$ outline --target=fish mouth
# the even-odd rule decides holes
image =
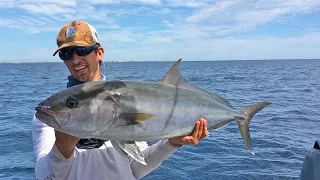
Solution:
[[[47,106],[43,106],[39,105],[34,109],[38,112],[37,113],[48,116],[53,116],[53,110],[52,112],[51,107]]]
[[[38,117],[36,118],[48,125],[54,128],[62,128],[62,127],[59,122],[55,117],[56,116],[54,110],[53,112],[51,108],[52,107],[39,105],[35,108],[36,112],[35,116]]]

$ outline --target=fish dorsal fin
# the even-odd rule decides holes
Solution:
[[[229,107],[233,108],[226,99],[223,98],[217,95],[194,86],[186,81],[181,74],[180,69],[180,65],[181,59],[179,59],[171,68],[167,73],[161,82],[167,85],[169,85],[186,89],[194,91],[205,95],[216,100],[221,103]]]

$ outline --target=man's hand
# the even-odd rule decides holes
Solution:
[[[171,138],[169,140],[170,143],[175,146],[188,145],[197,145],[201,139],[202,140],[205,137],[209,135],[209,131],[207,129],[207,123],[206,119],[202,118],[200,118],[196,123],[196,124],[191,134],[191,135],[182,136]]]
[[[55,144],[59,150],[62,155],[67,159],[70,158],[70,157],[73,153],[76,145],[80,139],[78,138],[65,133],[55,130],[55,134],[56,138]]]

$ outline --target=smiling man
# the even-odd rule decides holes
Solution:
[[[188,136],[182,136],[160,141],[150,146],[145,142],[136,142],[148,164],[144,165],[136,161],[126,154],[118,151],[113,146],[110,141],[105,141],[98,139],[82,139],[57,131],[43,123],[34,116],[32,124],[32,128],[34,155],[36,160],[35,169],[35,174],[37,179],[75,179],[79,180],[98,179],[119,179],[123,180],[140,179],[155,169],[175,151],[184,144],[194,145],[208,135],[207,125],[205,119],[199,119],[196,123],[192,134]],[[80,21],[74,21],[63,26],[60,31],[57,37],[57,41],[58,49],[53,53],[54,57],[58,52],[60,59],[64,62],[70,73],[68,80],[67,87],[69,87],[83,83],[104,80],[106,79],[104,75],[100,73],[100,68],[104,54],[104,50],[101,43],[97,32],[94,27],[86,22]],[[72,104],[67,105],[72,106]]]

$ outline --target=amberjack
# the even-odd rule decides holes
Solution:
[[[44,100],[36,106],[36,112],[35,116],[41,121],[57,130],[74,136],[80,138],[96,138],[104,140],[110,140],[115,148],[123,151],[141,163],[145,164],[144,158],[139,149],[134,142],[166,139],[191,133],[197,120],[202,117],[207,119],[208,130],[221,128],[233,121],[237,122],[246,147],[253,154],[249,130],[249,124],[253,116],[258,112],[271,103],[266,101],[258,102],[240,111],[234,109],[227,100],[215,94],[195,86],[187,82],[180,73],[180,58],[170,69],[161,82],[131,81],[133,80],[109,80],[90,82],[78,85],[65,89],[52,95]]]

